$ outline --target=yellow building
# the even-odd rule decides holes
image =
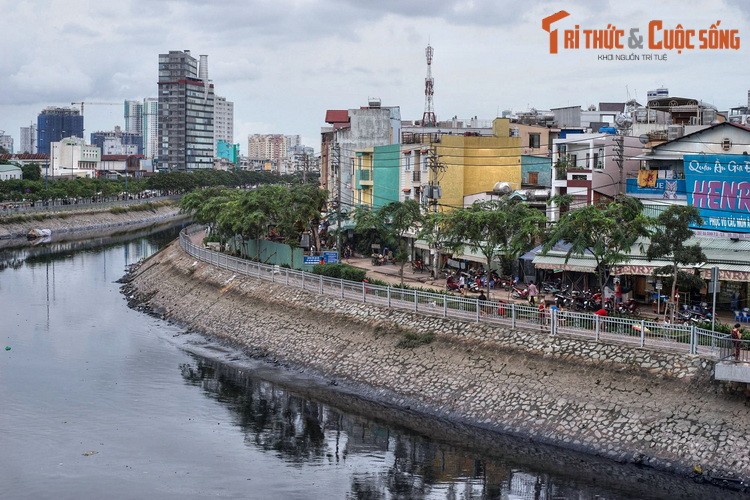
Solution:
[[[445,167],[437,173],[437,180],[441,188],[441,197],[438,201],[442,211],[464,206],[466,196],[476,195],[492,191],[497,182],[507,182],[512,189],[521,189],[521,163],[522,145],[520,136],[511,137],[510,119],[498,118],[493,121],[493,136],[469,135],[452,135],[442,134],[439,142],[436,146],[439,162]]]
[[[353,198],[355,206],[373,207],[373,185],[374,181],[373,170],[373,147],[357,150],[355,154],[353,168],[355,181],[353,187]]]

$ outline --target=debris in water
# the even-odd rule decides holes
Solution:
[[[81,454],[84,456],[91,456],[99,453],[96,451],[87,451]]]

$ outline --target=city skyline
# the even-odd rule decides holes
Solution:
[[[424,110],[425,48],[428,43],[435,49],[431,73],[435,81],[434,107],[438,120],[474,117],[490,119],[506,110],[524,111],[531,107],[540,109],[636,99],[644,103],[647,90],[668,86],[673,95],[698,99],[714,104],[720,110],[746,104],[750,81],[743,66],[750,41],[750,6],[740,2],[712,0],[686,10],[683,3],[670,0],[656,4],[638,0],[594,6],[581,0],[557,2],[434,1],[428,9],[413,2],[368,4],[356,1],[251,3],[229,2],[210,6],[187,0],[168,3],[132,0],[121,3],[121,16],[111,16],[89,0],[47,4],[42,14],[30,2],[8,5],[0,23],[11,40],[0,63],[0,128],[20,146],[20,128],[35,123],[37,115],[47,106],[70,106],[71,102],[104,102],[157,97],[158,54],[181,49],[209,56],[216,93],[235,103],[234,140],[245,154],[248,134],[301,134],[302,142],[318,149],[326,109],[349,109],[365,106],[370,97],[380,98],[384,106],[400,106],[403,120],[420,120]],[[624,30],[626,40],[632,27],[647,35],[650,20],[661,20],[665,30],[680,25],[686,29],[705,30],[720,20],[720,28],[739,30],[739,49],[707,50],[625,49],[612,51],[562,47],[558,54],[550,54],[551,33],[542,30],[542,19],[562,10],[570,15],[552,26],[605,29],[610,24]],[[125,125],[121,106],[86,106],[84,134]],[[666,60],[606,60],[601,55],[653,55],[666,55]]]

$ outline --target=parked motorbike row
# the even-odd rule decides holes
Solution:
[[[706,321],[711,321],[712,317],[712,313],[706,302],[702,302],[699,304],[691,305],[683,304],[679,311],[676,312],[675,317],[675,322],[680,323],[698,323]]]
[[[495,290],[503,289],[510,290],[514,280],[508,276],[499,276],[494,270],[490,273],[468,270],[470,271],[458,273],[449,271],[445,271],[446,281],[446,286],[448,290],[458,291],[460,279],[463,275],[466,290],[478,293],[481,289],[486,289],[489,282],[489,288]]]
[[[613,296],[603,300],[602,293],[588,290],[571,290],[570,285],[564,285],[558,280],[539,283],[538,287],[540,297],[553,295],[556,306],[569,310],[583,312],[595,312],[603,310],[609,315],[632,317],[641,317],[641,311],[638,302],[632,298],[616,303]],[[460,277],[464,276],[464,291],[477,293],[481,290],[485,290],[489,279],[491,289],[501,289],[509,291],[512,298],[519,300],[529,300],[529,292],[526,286],[520,285],[512,278],[508,276],[499,276],[494,271],[489,274],[482,272],[471,271],[458,273],[445,271],[447,289],[453,291],[460,291]],[[694,323],[711,320],[711,312],[706,302],[695,305],[684,304],[675,315],[675,323]]]

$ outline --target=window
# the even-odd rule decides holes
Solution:
[[[532,133],[530,134],[529,135],[529,148],[539,148],[541,144],[540,135],[539,133]]]
[[[537,185],[538,183],[538,177],[539,173],[537,172],[529,172],[528,175],[528,184]]]
[[[406,171],[410,171],[411,169],[411,156],[409,155],[405,155],[404,158],[404,170]]]

